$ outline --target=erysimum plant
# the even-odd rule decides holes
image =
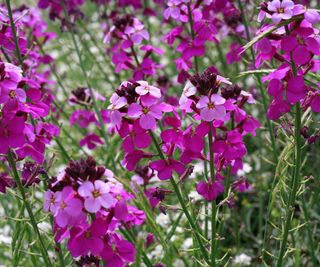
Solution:
[[[320,53],[319,27],[320,17],[316,1],[273,0],[269,1],[186,0],[151,1],[125,0],[44,0],[28,3],[6,0],[0,7],[0,215],[0,263],[6,266],[145,266],[149,267],[194,266],[319,266],[318,214],[319,182],[317,168],[320,161],[318,154],[320,95],[319,57]]]

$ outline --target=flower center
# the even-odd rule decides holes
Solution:
[[[87,238],[90,238],[91,237],[91,233],[88,229],[88,231],[86,231],[84,235],[86,239]]]
[[[210,102],[209,104],[208,102],[208,108],[210,109],[214,109],[215,107],[214,103]]]
[[[297,38],[298,43],[301,45],[305,45],[305,43],[303,39],[303,37],[302,39],[299,35]]]
[[[280,7],[282,8],[278,8],[277,10],[279,14],[283,14],[284,12],[284,8]]]
[[[15,98],[16,94],[15,90],[11,90],[9,93],[9,97],[12,99]]]
[[[93,197],[96,198],[100,196],[101,195],[100,191],[96,190],[95,189],[92,193]]]
[[[150,87],[149,86],[145,86],[144,90],[149,91],[150,91]]]
[[[150,110],[146,107],[145,106],[142,110],[144,114],[147,114],[149,111]]]
[[[54,204],[55,200],[55,198],[56,197],[52,196],[50,198],[50,204]]]
[[[63,200],[60,205],[61,210],[62,209],[65,209],[67,205],[66,204]]]

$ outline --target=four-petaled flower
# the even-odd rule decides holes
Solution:
[[[217,94],[212,94],[210,98],[207,96],[202,96],[196,105],[196,107],[200,109],[200,115],[203,120],[209,122],[215,120],[223,120],[226,115],[226,110],[224,106],[223,105],[226,101],[225,99]]]
[[[97,180],[93,183],[89,181],[84,182],[79,188],[78,191],[79,195],[81,196],[85,199],[84,202],[84,206],[87,211],[92,213],[96,213],[97,212],[103,207],[107,209],[111,207],[115,204],[115,200],[113,196],[109,193],[109,185],[103,181]]]

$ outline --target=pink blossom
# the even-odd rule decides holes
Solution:
[[[156,99],[147,99],[145,98],[141,100],[142,104],[143,105],[139,105],[135,103],[133,103],[129,106],[127,115],[131,118],[140,118],[140,126],[144,129],[148,130],[150,129],[154,129],[156,125],[156,120],[161,119],[162,117],[163,112],[170,112],[172,109],[170,105],[163,103],[156,103]]]
[[[272,19],[275,23],[279,23],[282,19],[285,20],[287,20],[291,18],[292,16],[292,11],[294,7],[294,2],[290,0],[281,0],[283,1],[278,0],[274,0],[268,3],[268,10],[275,13],[272,14]]]
[[[223,120],[226,114],[226,110],[224,106],[222,105],[225,103],[225,99],[217,94],[212,94],[210,98],[207,96],[202,96],[196,105],[196,107],[200,109],[200,115],[202,120],[208,121],[219,120]]]
[[[72,218],[73,217],[77,217],[81,215],[82,209],[82,203],[79,199],[75,197],[75,193],[72,188],[73,187],[67,186],[61,191],[63,192],[56,192],[55,196],[56,198],[56,205],[54,208],[50,208],[55,210],[55,214],[54,215],[56,223],[61,227],[65,227]]]
[[[103,237],[106,233],[108,226],[105,220],[100,218],[96,218],[91,225],[83,225],[77,226],[72,228],[70,232],[70,239],[68,243],[68,248],[70,251],[72,256],[75,257],[82,256],[86,256],[90,251],[93,255],[97,256],[101,253],[104,247]]]
[[[197,183],[196,189],[199,194],[203,196],[206,200],[211,201],[216,199],[219,194],[224,192],[224,188],[222,184],[218,181],[211,182],[213,181],[207,182],[202,182],[204,181]]]
[[[148,40],[149,38],[149,34],[144,28],[144,26],[139,20],[135,19],[134,18],[132,26],[127,25],[125,29],[124,33],[130,36],[131,40],[136,44],[140,44],[141,43],[143,39]]]
[[[160,180],[166,180],[172,178],[173,172],[174,171],[181,175],[184,172],[185,168],[183,164],[171,158],[170,158],[166,160],[159,160],[151,162],[149,166],[153,169],[157,171],[158,171],[158,176]]]
[[[118,237],[115,237],[111,242],[105,243],[103,250],[101,253],[101,257],[111,266],[116,267],[122,267],[126,265],[126,263],[130,262],[134,262],[135,256],[135,247],[129,242]]]
[[[101,208],[102,207],[107,209],[114,205],[115,201],[115,200],[110,193],[110,190],[108,184],[102,181],[98,180],[97,180],[93,183],[88,181],[83,183],[80,187],[79,186],[78,192],[80,196],[84,197],[84,205],[85,209],[89,212],[94,213],[98,212]]]
[[[24,118],[22,117],[14,117],[14,118],[10,120],[5,118],[0,119],[0,153],[5,154],[7,153],[9,148],[16,148],[22,146],[25,142],[25,138],[23,133],[24,131],[25,125]]]
[[[163,13],[164,18],[167,20],[171,17],[174,19],[178,19],[180,16],[180,9],[179,5],[181,4],[181,0],[169,0],[167,4],[168,6],[169,7],[165,9]]]
[[[138,81],[136,82],[140,85],[135,88],[136,93],[140,95],[145,95],[149,93],[152,96],[156,98],[160,98],[161,97],[161,93],[160,89],[154,86],[148,84],[148,82],[144,81]]]
[[[96,148],[100,143],[100,145],[104,144],[103,140],[97,135],[92,133],[87,135],[82,139],[80,141],[80,146],[85,146],[86,144],[88,148],[92,150]]]
[[[75,110],[70,117],[70,124],[73,125],[76,123],[82,128],[87,128],[90,123],[96,123],[97,121],[94,113],[88,110]]]
[[[179,103],[181,105],[185,105],[187,101],[187,99],[191,96],[195,95],[197,91],[196,87],[188,80],[183,90],[183,92],[180,98]]]
[[[117,126],[119,126],[121,123],[122,117],[122,113],[118,110],[126,105],[127,105],[127,101],[125,97],[121,97],[115,93],[111,96],[110,100],[111,104],[108,107],[109,110],[111,110],[110,118],[112,123]]]

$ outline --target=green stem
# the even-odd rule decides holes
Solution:
[[[104,139],[106,147],[108,148],[108,139],[104,122],[103,122],[101,114],[98,107],[94,93],[90,83],[89,80],[87,73],[84,66],[82,58],[76,38],[74,32],[72,28],[69,29],[69,30],[75,50],[79,60],[81,70],[85,78],[90,94],[95,112],[98,118],[101,129],[103,139]],[[68,16],[64,0],[62,0],[62,4],[64,11],[65,18],[68,20]]]
[[[8,11],[8,13],[10,21],[12,31],[14,39],[15,47],[15,53],[18,59],[19,64],[23,69],[23,59],[22,59],[19,47],[18,40],[16,32],[15,24],[13,18],[12,11],[11,7],[10,0],[6,0],[6,4]]]
[[[313,267],[317,267],[318,266],[318,262],[317,258],[315,254],[316,249],[313,240],[312,233],[310,225],[311,221],[310,222],[310,217],[309,213],[304,196],[302,196],[302,206],[305,219],[307,226],[306,224],[308,238],[310,247],[309,251],[310,251]]]
[[[302,151],[301,132],[300,134],[301,126],[301,109],[299,101],[295,108],[295,133],[294,131],[295,139],[295,166],[293,174],[291,184],[292,182],[291,192],[290,190],[289,198],[286,209],[287,216],[286,217],[284,232],[282,238],[282,242],[281,242],[279,255],[277,263],[277,267],[281,267],[283,259],[287,246],[288,233],[289,233],[291,225],[291,221],[293,216],[295,203],[297,195],[298,190],[300,185],[300,175],[301,163]],[[297,69],[295,64],[292,58],[292,53],[290,53],[291,61],[291,68],[294,76],[298,75],[297,74]],[[288,25],[285,26],[286,34],[289,35],[290,31]]]
[[[187,4],[188,10],[188,15],[190,27],[190,29],[192,40],[196,39],[195,38],[195,33],[193,27],[194,23],[193,22],[192,13],[190,3]],[[196,55],[194,58],[195,68],[196,72],[199,72],[199,66],[198,61]]]
[[[194,232],[195,236],[200,248],[200,250],[206,262],[209,263],[209,260],[207,251],[203,244],[201,235],[200,235],[198,226],[197,225],[194,221],[188,210],[185,202],[178,186],[173,178],[170,178],[170,181],[173,187],[178,199],[182,209],[188,221],[190,226]],[[151,130],[149,130],[149,133],[157,150],[159,154],[159,157],[163,160],[165,160],[165,157],[160,147],[157,142],[156,138]]]
[[[216,266],[216,260],[215,262],[216,254],[216,229],[217,231],[216,223],[217,207],[216,200],[212,200],[211,220],[211,266]],[[216,181],[215,180],[214,159],[213,142],[213,138],[212,121],[210,124],[210,128],[208,136],[209,151],[210,157],[210,177],[212,182]]]
[[[25,190],[22,184],[19,176],[17,171],[15,162],[13,158],[11,150],[9,150],[8,155],[8,160],[13,172],[13,178],[20,192],[22,199],[23,202],[27,210],[30,220],[32,226],[39,240],[41,251],[41,253],[45,262],[45,265],[48,266],[53,267],[49,257],[48,252],[41,235],[35,218],[31,207],[30,204],[27,199],[25,192]]]
[[[287,215],[286,216],[284,231],[281,242],[280,250],[276,267],[281,267],[282,265],[284,255],[287,247],[287,243],[288,235],[290,230],[291,222],[293,216],[295,203],[300,183],[301,156],[302,152],[301,147],[302,147],[300,131],[301,127],[301,112],[300,103],[296,104],[295,127],[295,165],[292,183],[293,185],[290,192],[286,210]]]

